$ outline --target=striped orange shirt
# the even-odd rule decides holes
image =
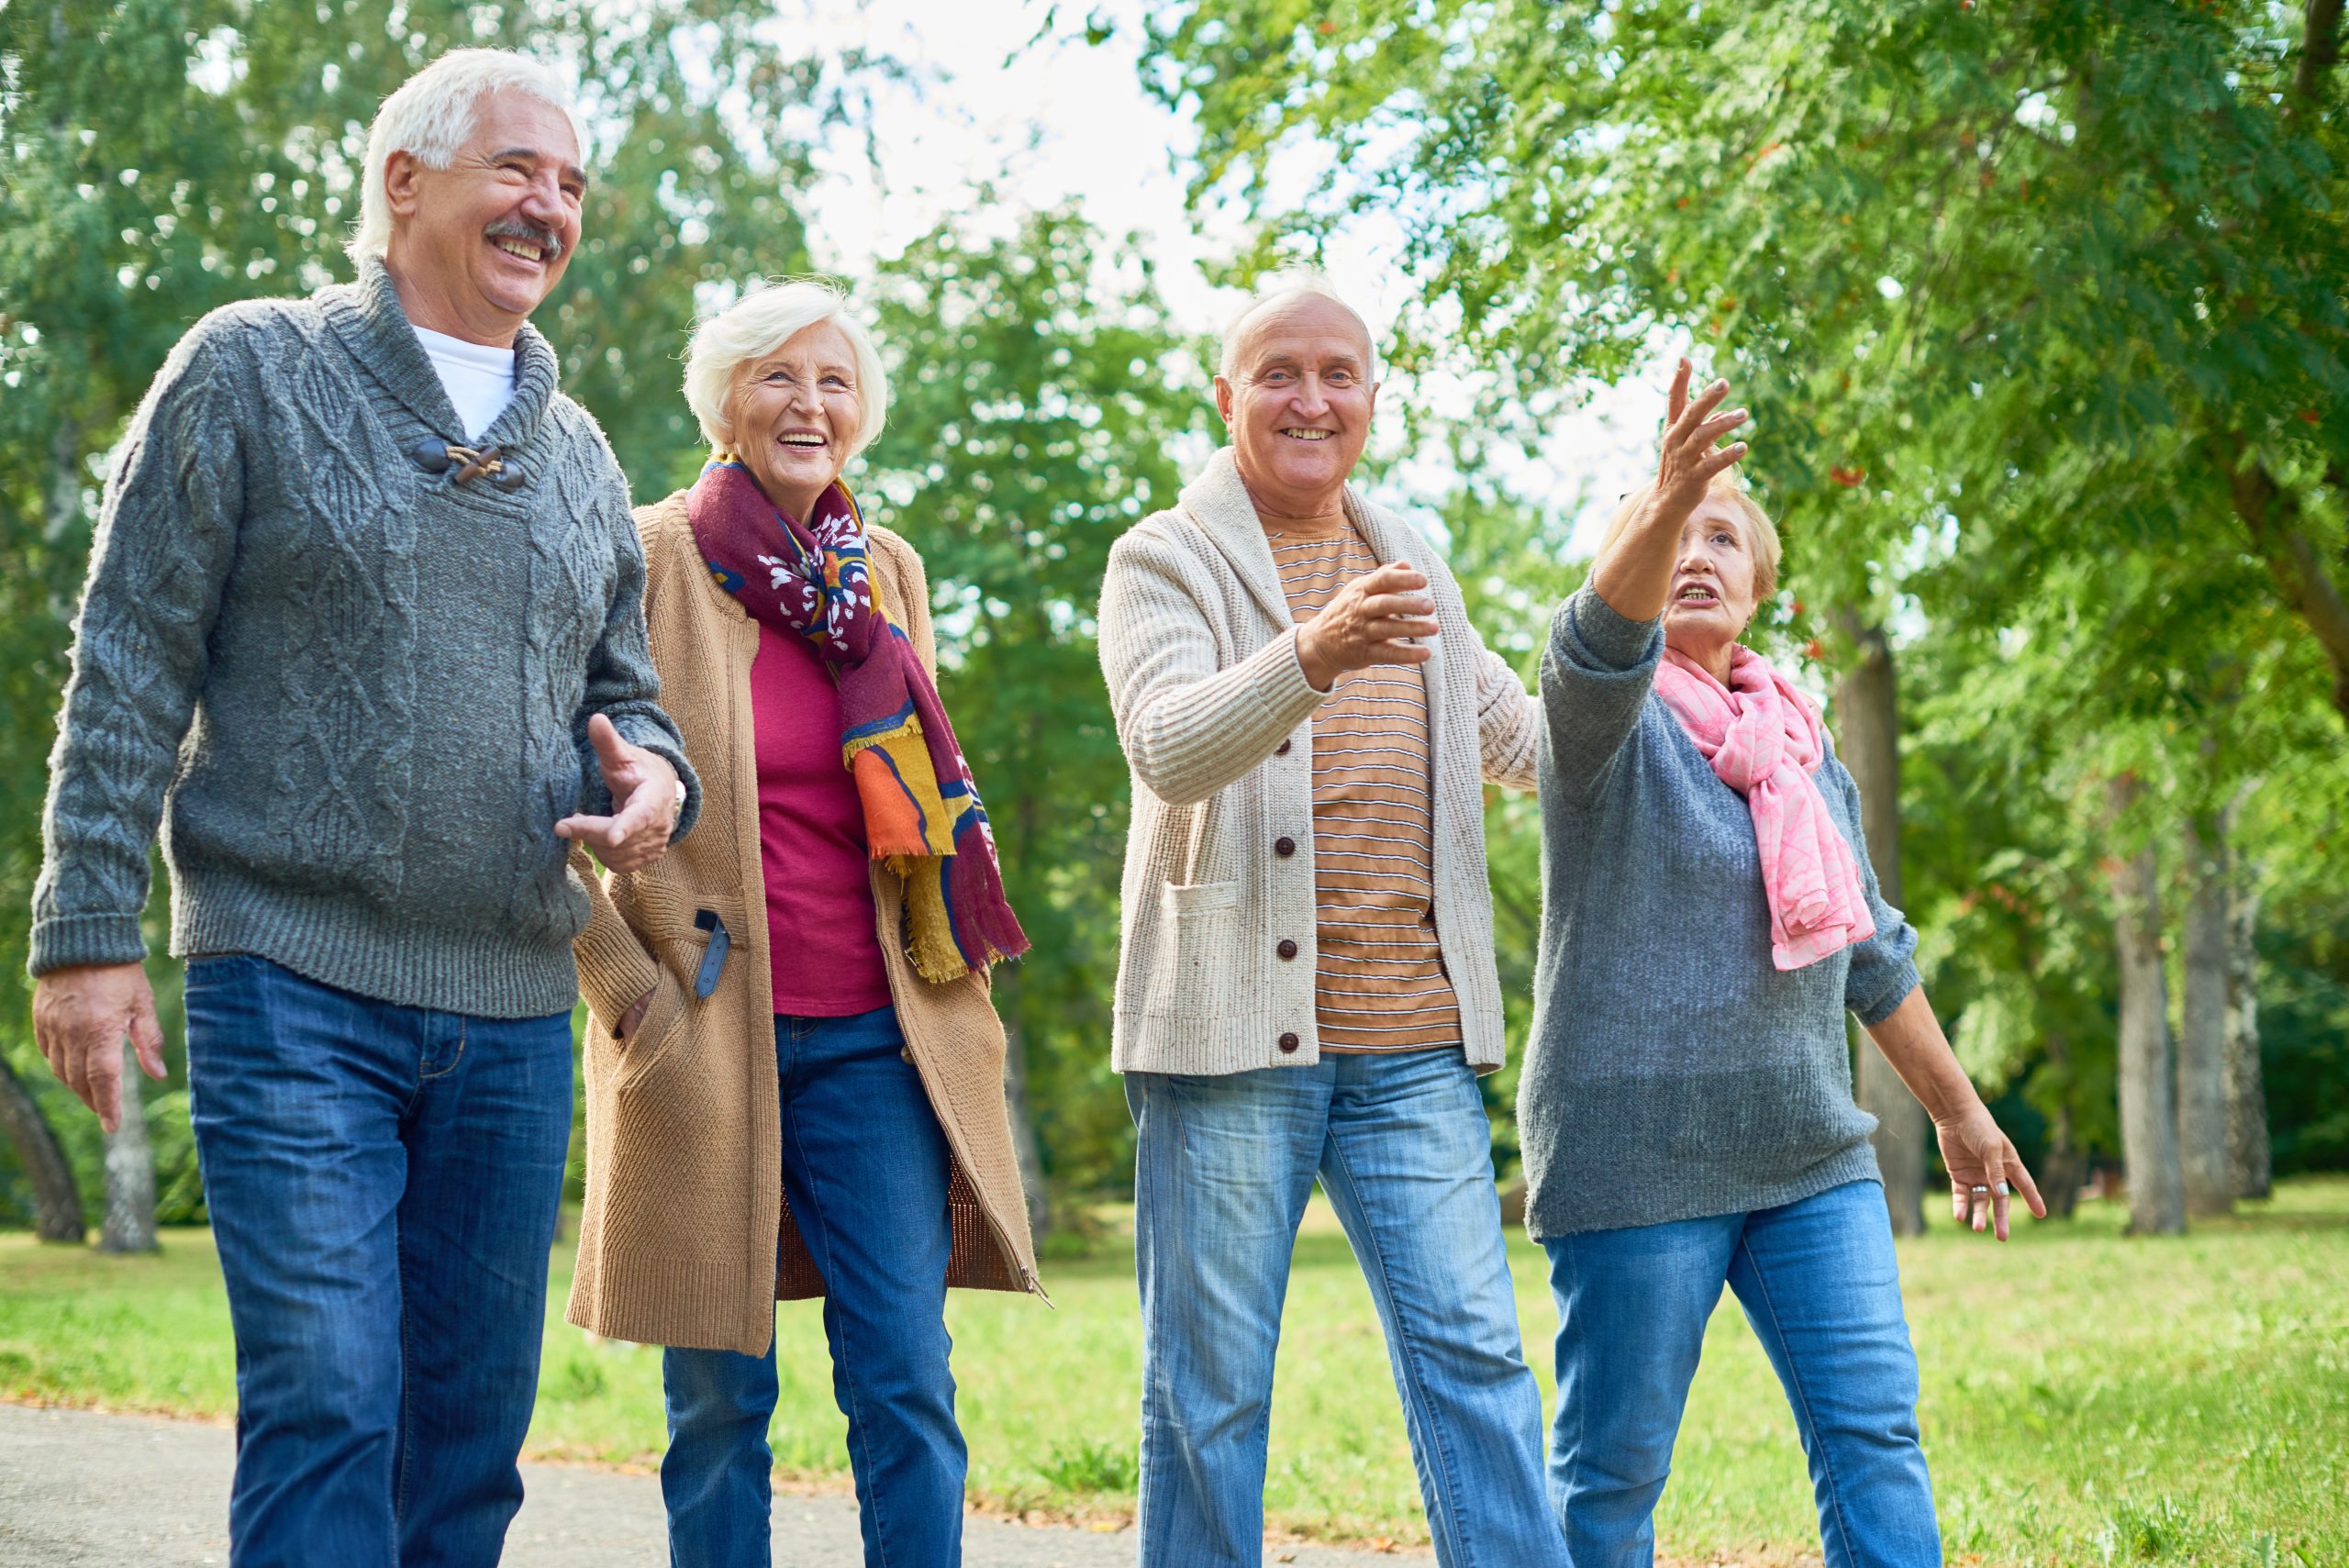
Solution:
[[[1444,971],[1432,915],[1432,812],[1430,717],[1425,683],[1419,666],[1388,663],[1342,673],[1314,716],[1312,735],[1314,846],[1317,906],[1317,1027],[1324,1051],[1387,1051],[1461,1046],[1464,1040],[1456,995]],[[1297,622],[1310,620],[1340,588],[1381,564],[1352,522],[1341,514],[1315,519],[1264,519],[1284,593]]]

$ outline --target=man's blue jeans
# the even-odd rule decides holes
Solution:
[[[794,1221],[827,1286],[822,1316],[832,1360],[835,1399],[849,1423],[848,1441],[867,1563],[881,1568],[952,1568],[960,1562],[966,1451],[956,1420],[944,1307],[952,1240],[948,1205],[952,1156],[891,1007],[847,1018],[775,1018],[785,1189]],[[767,1434],[779,1393],[774,1348],[759,1358],[725,1351],[670,1348],[663,1357],[669,1443],[661,1472],[674,1568],[761,1568],[769,1562],[772,1455]]]
[[[1708,1323],[1725,1283],[1735,1293],[1787,1390],[1809,1462],[1828,1568],[1926,1568],[1942,1562],[1931,1485],[1915,1423],[1918,1368],[1901,1307],[1897,1261],[1881,1186],[1861,1180],[1777,1208],[1642,1227],[1585,1232],[1545,1241],[1561,1322],[1556,1346],[1558,1399],[1550,1460],[1552,1490],[1577,1568],[1645,1568],[1653,1559],[1653,1511],[1667,1480],[1673,1447]]]
[[[1125,1090],[1138,1129],[1135,1233],[1145,1337],[1139,1533],[1141,1568],[1259,1568],[1274,1359],[1296,1234],[1317,1173],[1364,1270],[1385,1331],[1438,1561],[1447,1568],[1554,1568],[1568,1557],[1542,1492],[1540,1393],[1523,1357],[1490,1157],[1490,1130],[1473,1073],[1458,1050],[1326,1056],[1315,1065],[1204,1077],[1128,1073]]]
[[[548,1271],[572,1117],[572,1049],[568,1015],[522,1020],[485,1019],[379,1002],[308,980],[259,957],[238,955],[191,962],[185,987],[192,1122],[237,1345],[238,1453],[229,1511],[232,1564],[429,1568],[495,1564],[523,1491],[516,1462],[535,1400]]]

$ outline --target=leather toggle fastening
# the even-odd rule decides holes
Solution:
[[[697,928],[709,933],[709,940],[696,978],[695,993],[697,997],[707,1000],[714,992],[730,947],[730,936],[722,919],[715,911],[705,908],[696,912],[695,923]]]
[[[434,436],[417,444],[408,455],[427,473],[440,473],[456,468],[451,482],[460,485],[485,476],[495,488],[509,492],[521,486],[526,477],[519,465],[508,461],[497,446],[476,449],[445,441]]]

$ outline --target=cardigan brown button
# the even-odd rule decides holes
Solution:
[[[1282,836],[1275,840],[1274,847],[1275,853],[1281,857],[1286,858],[1295,855],[1297,845],[1295,840],[1287,836]]]
[[[1286,755],[1291,751],[1293,743],[1290,740],[1285,740],[1276,747],[1275,755]]]
[[[1283,939],[1275,945],[1278,957],[1284,960],[1292,960],[1297,955],[1297,945],[1292,939]]]
[[[1293,1053],[1299,1049],[1299,1038],[1295,1032],[1286,1032],[1279,1036],[1277,1043],[1279,1050],[1285,1053]]]

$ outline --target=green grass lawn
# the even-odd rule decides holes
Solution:
[[[2171,1242],[2123,1240],[2110,1205],[2088,1204],[2076,1222],[2026,1227],[2004,1249],[1943,1226],[1902,1250],[1904,1283],[1923,1369],[1922,1422],[1952,1559],[1992,1563],[2349,1564],[2349,1179],[2289,1183],[2276,1200]],[[1131,1507],[1140,1340],[1130,1251],[1113,1240],[1093,1259],[1047,1269],[1057,1311],[1019,1297],[957,1292],[950,1310],[974,1496],[1002,1509],[1112,1517]],[[206,1232],[173,1231],[161,1259],[112,1259],[0,1236],[0,1397],[224,1417],[233,1408],[232,1357],[217,1268]],[[1266,1507],[1275,1527],[1317,1539],[1425,1540],[1416,1490],[1374,1312],[1344,1240],[1319,1205],[1297,1250],[1276,1395]],[[1678,1557],[1776,1563],[1816,1557],[1816,1534],[1803,1461],[1776,1382],[1733,1303],[1714,1318],[1658,1528]],[[560,1248],[553,1262],[544,1372],[530,1449],[539,1455],[629,1464],[654,1462],[662,1442],[658,1352],[588,1340],[560,1321],[571,1260]],[[779,1466],[794,1480],[842,1483],[847,1461],[815,1303],[793,1303],[779,1312],[783,1394],[774,1434]],[[1553,1324],[1539,1251],[1519,1240],[1513,1252],[1530,1359],[1541,1369]]]

